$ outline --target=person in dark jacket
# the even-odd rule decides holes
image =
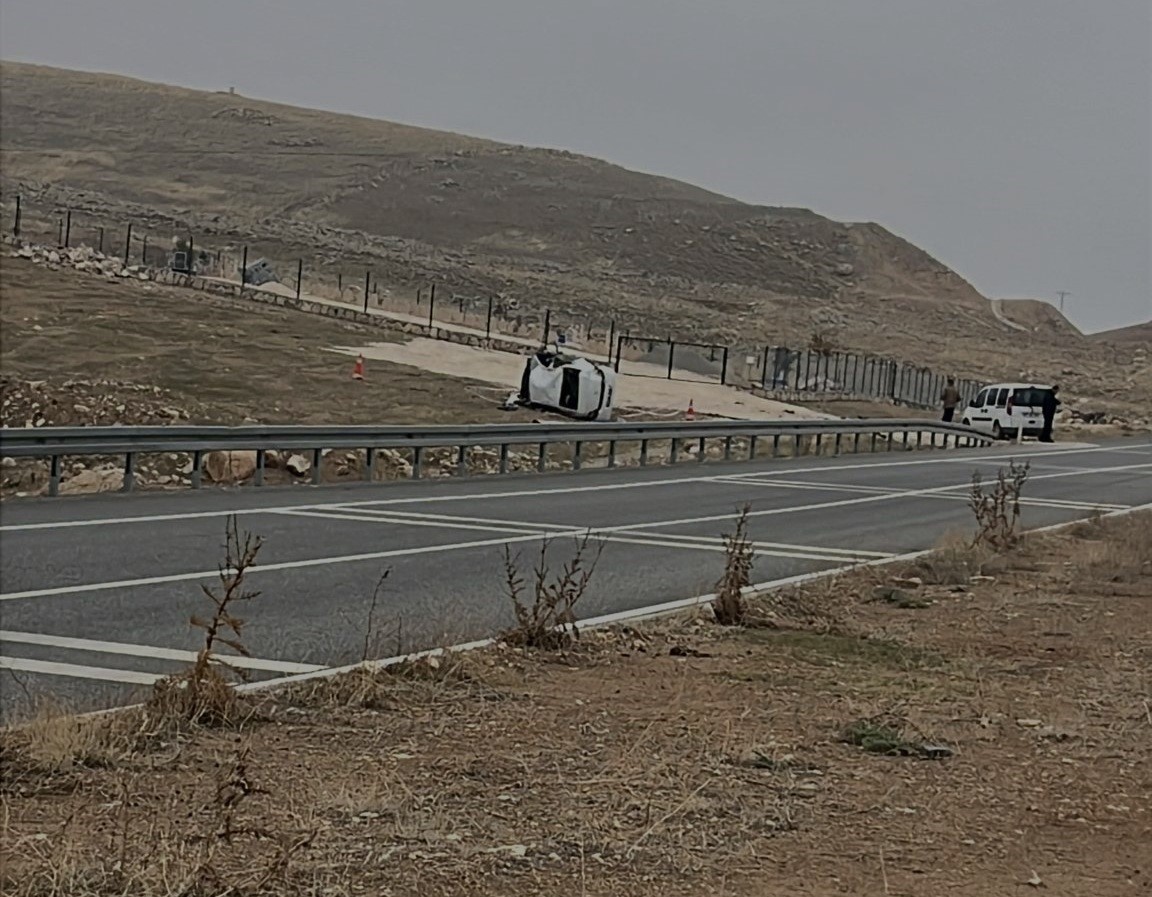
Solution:
[[[1061,402],[1057,395],[1059,391],[1059,386],[1055,385],[1045,393],[1042,403],[1043,428],[1040,437],[1040,442],[1053,443],[1052,433],[1054,418]]]
[[[949,377],[940,398],[943,408],[942,422],[953,422],[956,407],[961,403],[961,395],[956,387],[954,378]]]

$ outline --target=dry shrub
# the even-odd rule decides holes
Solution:
[[[905,571],[905,576],[918,576],[928,585],[952,586],[965,585],[975,576],[980,574],[984,566],[993,556],[994,552],[984,543],[974,543],[970,537],[959,533],[947,533],[930,553],[916,559]]]
[[[1100,582],[1127,583],[1152,574],[1152,512],[1143,512],[1114,518],[1109,518],[1081,524],[1072,532],[1082,540],[1073,550],[1076,558],[1075,573],[1078,580]]]
[[[193,614],[189,624],[204,632],[204,643],[191,667],[184,671],[156,682],[145,706],[146,716],[155,723],[174,722],[205,726],[229,726],[239,724],[247,715],[247,710],[233,686],[235,681],[245,679],[245,672],[227,663],[226,656],[218,653],[218,646],[225,646],[242,656],[250,655],[241,640],[244,621],[233,614],[233,605],[255,599],[260,593],[245,588],[245,577],[254,564],[262,545],[262,539],[239,531],[236,519],[232,514],[226,523],[225,561],[219,566],[219,590],[202,585],[202,591],[212,605],[212,613],[207,619]]]
[[[345,707],[381,710],[420,704],[435,703],[449,694],[458,685],[475,685],[482,689],[484,684],[475,671],[475,665],[465,653],[442,650],[436,653],[416,655],[388,665],[362,664],[342,674],[311,680],[287,692],[290,703],[320,707]]]
[[[294,819],[292,825],[270,823],[272,808],[258,800],[270,794],[255,783],[248,747],[238,744],[228,757],[218,760],[216,774],[205,781],[205,794],[174,794],[148,814],[132,810],[150,799],[139,791],[133,776],[120,776],[111,801],[96,799],[54,830],[30,835],[13,826],[6,806],[2,834],[6,856],[0,874],[0,892],[15,897],[149,897],[303,893],[293,886],[293,859],[313,842],[315,831]]]
[[[575,555],[564,564],[559,574],[553,574],[548,563],[550,540],[543,540],[538,558],[533,570],[530,600],[525,599],[526,582],[519,569],[519,557],[512,554],[507,545],[504,551],[505,584],[514,610],[516,625],[501,634],[501,639],[510,645],[539,650],[560,650],[569,646],[577,636],[575,607],[586,592],[603,549],[603,541],[593,542],[589,532],[576,541]],[[591,561],[587,556],[591,549]]]
[[[725,555],[725,570],[715,589],[716,597],[711,604],[717,623],[728,626],[741,626],[747,622],[747,612],[744,591],[750,585],[754,556],[752,544],[747,535],[748,516],[752,507],[745,504],[737,517],[735,532],[724,535]]]
[[[977,529],[973,544],[987,546],[997,551],[1005,551],[1016,547],[1020,540],[1019,520],[1020,516],[1020,498],[1030,472],[1030,465],[1027,461],[1023,465],[1011,460],[1009,467],[1000,469],[991,492],[985,490],[980,472],[973,473],[969,499],[969,505],[976,519]]]
[[[869,578],[859,574],[849,574],[842,576],[824,577],[799,586],[777,589],[754,596],[748,603],[748,625],[781,629],[809,631],[821,634],[852,633],[850,622],[852,608],[863,602],[870,591]]]
[[[70,772],[78,768],[111,766],[134,750],[133,732],[127,719],[111,714],[79,716],[53,698],[47,698],[38,703],[35,712],[27,722],[4,733],[2,745],[6,781],[13,774],[10,784],[24,773],[51,775]]]

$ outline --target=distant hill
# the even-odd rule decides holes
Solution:
[[[1145,344],[1152,350],[1152,321],[1112,330],[1099,332],[1091,334],[1090,338],[1097,341],[1127,344]]]
[[[1073,336],[1078,338],[1083,336],[1082,332],[1054,306],[1045,300],[1023,298],[999,299],[1001,311],[1005,317],[1034,333],[1043,333],[1054,336]]]
[[[241,243],[290,270],[301,257],[311,272],[371,271],[382,288],[411,296],[433,279],[449,297],[503,296],[527,314],[549,309],[557,320],[616,323],[619,332],[722,342],[736,346],[831,344],[974,377],[1055,377],[1063,364],[1096,377],[1091,343],[1043,302],[993,305],[957,273],[912,243],[875,223],[840,223],[806,209],[752,205],[687,184],[567,152],[508,145],[447,132],[261,101],[226,92],[195,91],[127,78],[0,62],[1,192],[8,216],[14,194],[22,194],[29,222],[36,211],[47,240],[67,208],[83,223],[133,224],[159,242],[190,231],[201,245],[232,253]]]
[[[803,209],[752,206],[678,181],[636,172],[573,153],[515,146],[377,120],[275,104],[226,93],[202,92],[130,79],[6,62],[0,66],[5,183],[40,183],[158,209],[239,219],[293,218],[366,233],[400,237],[492,257],[540,260],[702,282],[746,285],[787,296],[829,299],[852,287],[979,305],[981,296],[948,268],[876,225],[850,228]]]

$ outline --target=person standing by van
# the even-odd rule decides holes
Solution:
[[[956,387],[954,378],[949,377],[940,398],[943,406],[942,422],[952,422],[954,417],[955,410],[961,401],[961,397],[959,391]]]
[[[1052,435],[1055,414],[1062,403],[1057,396],[1059,389],[1059,385],[1053,385],[1050,390],[1045,391],[1041,406],[1043,421],[1043,426],[1039,441],[1049,443],[1054,441]]]

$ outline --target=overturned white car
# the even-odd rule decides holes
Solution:
[[[526,360],[517,401],[519,405],[557,412],[575,418],[586,420],[606,421],[611,420],[616,377],[615,372],[610,368],[599,365],[585,358],[547,349],[540,349]]]

